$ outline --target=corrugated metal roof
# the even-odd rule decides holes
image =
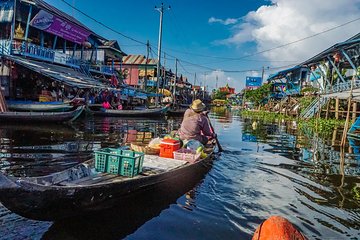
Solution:
[[[157,64],[157,60],[153,59],[148,59],[147,64],[146,61],[146,57],[142,55],[130,55],[123,57],[123,63],[121,64],[126,65],[126,64],[131,65],[155,65]]]
[[[105,88],[109,87],[109,86],[100,82],[99,80],[92,78],[70,68],[57,65],[23,58],[15,56],[7,56],[5,57],[31,70],[48,77],[52,79],[63,83],[66,85],[85,89],[86,88]]]
[[[272,74],[268,77],[267,81],[269,81],[283,78],[285,77],[287,73],[295,71],[302,68],[302,66],[300,65],[295,65],[297,66],[280,71],[274,74]]]
[[[332,46],[318,54],[304,62],[300,65],[310,65],[321,61],[327,57],[328,56],[338,51],[340,50],[338,49],[344,49],[351,48],[355,45],[358,45],[360,42],[360,33],[357,34],[347,40],[343,42],[338,43]]]

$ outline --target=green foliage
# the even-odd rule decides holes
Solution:
[[[301,90],[301,94],[302,94],[309,92],[313,92],[311,93],[319,91],[319,89],[311,86],[307,87],[306,87]]]
[[[328,119],[316,118],[313,118],[309,119],[299,119],[298,124],[299,129],[306,133],[314,133],[316,132],[322,135],[327,135],[332,134],[333,130],[339,127],[340,127],[344,126],[345,122],[344,120]]]
[[[313,97],[307,96],[309,97],[304,97],[300,98],[299,103],[300,103],[300,107],[301,111],[303,111],[314,101],[315,97]]]
[[[240,114],[243,118],[248,118],[261,120],[265,122],[270,122],[268,123],[276,122],[280,120],[293,120],[294,118],[285,115],[281,113],[277,113],[261,111],[255,111],[243,110],[245,111],[241,111]]]
[[[213,96],[212,99],[218,99],[225,100],[227,95],[229,94],[228,92],[224,92],[217,90]]]
[[[352,193],[354,194],[353,198],[358,201],[360,201],[360,186],[356,186],[352,188]]]
[[[311,135],[318,133],[323,136],[327,136],[332,134],[333,130],[339,127],[343,127],[345,122],[344,120],[314,118],[310,119],[298,119],[279,113],[268,112],[262,111],[241,111],[240,115],[244,118],[248,118],[253,119],[260,120],[264,122],[271,123],[277,122],[285,120],[286,121],[292,121],[297,120],[299,130],[306,134]]]
[[[246,100],[253,102],[258,107],[265,97],[266,98],[269,94],[271,85],[269,84],[265,84],[263,85],[257,89],[253,90],[245,90],[245,96]]]

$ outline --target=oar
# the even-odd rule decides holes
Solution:
[[[216,143],[218,147],[218,151],[221,152],[223,151],[223,148],[221,146],[217,137],[217,134],[215,138],[216,142]],[[214,129],[209,118],[207,114],[206,114],[209,124],[210,127],[213,133],[215,133]]]

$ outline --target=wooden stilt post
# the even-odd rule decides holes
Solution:
[[[337,129],[334,129],[332,139],[332,146],[336,146],[337,133]]]
[[[339,99],[337,96],[336,98],[335,101],[336,99],[335,106],[335,117],[338,121],[339,117]]]
[[[331,98],[330,98],[327,103],[326,110],[325,120],[326,119],[328,119],[329,111],[331,100]]]
[[[342,136],[341,147],[344,147],[346,141],[347,133],[347,132],[349,128],[350,114],[350,110],[352,99],[353,89],[354,83],[356,76],[357,75],[354,75],[351,81],[351,87],[349,96],[348,101],[348,107],[347,111],[346,120],[344,127],[343,135]]]
[[[357,102],[355,102],[357,101],[353,102],[352,117],[352,123],[354,123],[356,119],[357,115],[356,113],[357,111]]]

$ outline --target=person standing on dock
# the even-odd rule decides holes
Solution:
[[[185,111],[183,120],[181,124],[180,130],[178,132],[179,136],[181,140],[187,140],[194,139],[199,141],[203,144],[205,144],[211,139],[216,137],[215,133],[213,133],[210,127],[209,120],[204,111],[207,106],[199,99],[195,99],[190,106],[190,108]]]

